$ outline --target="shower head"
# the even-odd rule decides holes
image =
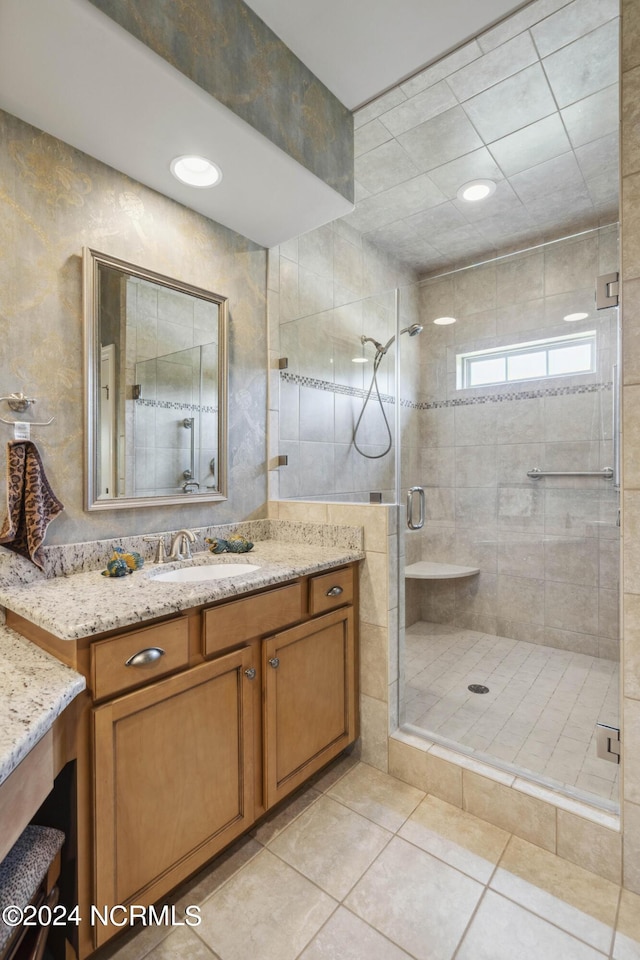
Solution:
[[[375,347],[376,351],[376,355],[384,356],[387,352],[389,348],[396,338],[394,334],[384,346],[376,340],[363,334],[360,339],[363,345],[368,342],[372,343]],[[417,323],[413,324],[400,330],[400,335],[408,333],[411,338],[423,332],[423,325]]]
[[[413,337],[423,332],[423,325],[415,323],[410,326],[402,330],[401,333],[408,332],[409,336]]]

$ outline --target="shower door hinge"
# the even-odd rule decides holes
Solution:
[[[620,760],[621,750],[620,729],[604,724],[598,723],[596,726],[596,752],[598,758],[607,760],[619,764]]]
[[[604,309],[614,306],[617,306],[619,302],[619,274],[615,272],[608,274],[599,276],[596,280],[596,293],[595,297],[597,310]]]

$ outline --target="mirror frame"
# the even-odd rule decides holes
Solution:
[[[199,504],[227,499],[228,413],[228,298],[189,284],[168,277],[92,249],[86,246],[83,250],[83,299],[84,333],[83,339],[85,436],[84,451],[85,473],[85,511],[114,510],[153,506]],[[98,359],[99,332],[98,275],[100,266],[111,267],[135,277],[215,303],[219,309],[218,336],[218,475],[219,481],[217,491],[198,494],[186,494],[98,499],[96,495],[98,419],[97,385],[99,381]]]

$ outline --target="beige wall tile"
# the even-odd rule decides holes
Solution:
[[[362,622],[360,633],[360,688],[362,693],[375,699],[385,701],[387,700],[388,679],[388,671],[387,632],[386,628]]]
[[[327,504],[318,502],[300,501],[290,501],[284,500],[279,503],[278,518],[282,520],[288,520],[324,523],[328,523],[327,508]]]
[[[532,843],[554,852],[556,848],[556,810],[544,802],[517,792],[504,785],[488,779],[468,770],[463,770],[463,809]]]
[[[622,122],[624,126],[624,135],[622,139],[621,172],[623,177],[637,172],[640,168],[640,136],[638,132],[640,117],[640,66],[628,70],[622,74],[621,95],[621,104]]]
[[[622,275],[623,281],[639,277],[640,273],[640,174],[634,174],[622,179],[622,217],[624,224],[622,235]],[[625,128],[622,135],[623,139],[623,145],[627,133]]]
[[[557,851],[558,855],[615,883],[621,883],[622,836],[620,832],[609,829],[599,824],[591,822],[564,810],[557,810]]]
[[[625,593],[640,593],[640,492],[634,489],[629,490],[625,489],[623,496],[623,577]]]
[[[389,740],[389,774],[421,790],[427,791],[429,785],[427,779],[427,751],[431,743],[426,741],[417,744],[405,742],[392,736]]]
[[[388,769],[388,707],[387,703],[362,694],[360,700],[361,750],[361,759],[385,773]]]
[[[621,6],[622,26],[622,39],[621,60],[622,70],[628,70],[640,63],[640,11],[636,0],[622,0]]]
[[[426,763],[427,779],[427,791],[437,797],[458,807],[462,807],[463,798],[462,781],[462,767],[439,755],[439,748],[435,747],[427,755]]]
[[[389,598],[387,585],[388,577],[388,562],[385,554],[367,552],[365,562],[361,567],[360,574],[360,614],[363,621],[386,628],[388,621]]]
[[[364,533],[364,547],[365,551],[385,552],[387,548],[387,515],[389,508],[384,506],[327,503],[328,522],[332,523],[352,525],[356,524],[363,527]]]
[[[625,800],[623,810],[623,886],[634,892],[640,894],[640,806]]]
[[[640,383],[640,279],[626,281],[623,286],[622,293],[622,313],[624,332],[624,353],[623,376],[624,383]]]
[[[623,599],[624,607],[624,692],[625,696],[640,700],[640,596],[632,594],[626,594]]]
[[[640,752],[636,749],[629,749],[625,755],[623,769],[623,795],[626,800],[640,805]],[[640,742],[640,701],[624,697],[623,702],[623,738],[625,743],[635,745]]]
[[[640,385],[626,385],[623,389],[623,434],[624,438],[623,451],[623,466],[626,489],[640,487]]]

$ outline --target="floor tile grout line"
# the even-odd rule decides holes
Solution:
[[[451,956],[451,960],[455,960],[458,955],[459,951],[463,944],[472,925],[474,920],[477,915],[489,889],[488,885],[485,884],[474,909],[471,914],[465,927]]]
[[[312,934],[310,938],[296,955],[295,960],[299,960],[302,954],[306,951],[309,946],[319,935],[325,928],[341,907],[342,903],[337,901],[335,908],[323,923],[319,929]],[[220,959],[224,960],[224,958]]]
[[[587,946],[602,956],[608,958],[609,951],[605,952],[591,943],[587,940],[562,926],[557,922],[548,917],[536,912],[533,908],[513,899],[507,894],[494,888],[487,887],[487,890],[507,901],[522,909],[531,915],[541,920],[559,930],[573,939]],[[603,923],[604,927],[609,925]],[[556,897],[555,899],[561,899]]]
[[[308,882],[312,884],[325,895],[336,901],[340,904],[348,897],[355,887],[362,879],[395,837],[395,834],[390,833],[388,839],[372,860],[349,888],[343,897],[339,898],[325,890],[319,883],[303,873],[301,869],[290,863],[285,858],[274,851],[269,850],[269,852],[287,866],[292,869]]]

